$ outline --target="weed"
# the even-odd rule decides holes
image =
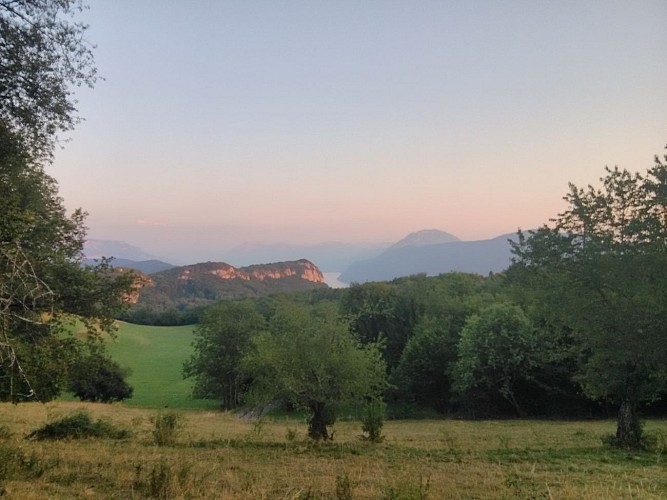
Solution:
[[[149,475],[146,493],[149,498],[166,499],[171,496],[172,485],[171,470],[169,466],[164,462],[161,462],[154,466]]]
[[[454,451],[457,447],[457,438],[442,428],[439,432],[440,436],[440,440],[445,444],[448,451]]]
[[[161,461],[152,467],[149,472],[146,481],[143,477],[143,472],[144,468],[142,464],[135,465],[135,472],[133,484],[133,488],[143,496],[147,498],[156,499],[166,499],[174,496],[174,486],[172,470],[165,461]]]
[[[4,440],[9,439],[12,435],[11,431],[6,427],[2,425],[0,425],[0,439]]]
[[[27,439],[48,440],[95,438],[125,439],[129,437],[130,433],[126,430],[118,428],[108,422],[101,420],[93,421],[89,413],[85,411],[80,411],[47,424],[33,431],[26,437]]]
[[[255,419],[252,423],[251,435],[258,439],[261,439],[264,433],[265,428],[266,424],[266,420],[262,417],[258,417],[260,418]]]
[[[12,476],[21,465],[24,459],[23,453],[17,448],[10,446],[0,445],[0,483],[11,478]]]
[[[550,498],[550,494],[548,485],[543,486],[537,483],[534,479],[535,464],[533,464],[531,471],[528,473],[515,470],[510,471],[505,474],[505,486],[512,491],[512,496],[518,498],[545,499]]]
[[[286,432],[286,438],[288,442],[293,442],[296,440],[298,433],[296,429],[292,428],[288,428]]]
[[[667,448],[667,433],[658,432],[654,434],[655,442],[653,449],[655,453],[656,457],[656,464],[660,464]]]
[[[501,448],[504,449],[508,449],[510,448],[510,444],[511,438],[507,435],[497,435],[498,439],[500,443]]]
[[[406,481],[395,487],[389,487],[385,492],[383,499],[386,500],[427,500],[430,496],[430,477],[424,479],[421,475],[418,481]]]
[[[347,473],[342,475],[337,476],[336,481],[336,500],[352,500],[353,496],[352,491],[352,487],[351,482]]]
[[[153,418],[154,425],[153,436],[155,444],[159,446],[165,446],[174,444],[179,430],[182,424],[180,416],[173,412],[167,412],[165,413],[160,413]]]

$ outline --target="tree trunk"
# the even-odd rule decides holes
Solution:
[[[331,415],[325,403],[319,402],[312,402],[310,406],[312,413],[309,423],[308,432],[309,437],[315,440],[327,440],[332,439],[327,430],[327,426],[333,424]]]
[[[510,387],[509,383],[505,382],[500,388],[499,391],[505,400],[508,401],[513,408],[519,418],[525,418],[526,414],[521,407],[518,402],[514,394],[514,393]]]
[[[616,436],[614,442],[615,445],[626,449],[637,448],[641,446],[642,431],[637,414],[637,410],[635,402],[630,398],[625,397],[621,404],[618,413]]]

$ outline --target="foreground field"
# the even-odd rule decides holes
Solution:
[[[658,436],[661,444],[652,452],[629,453],[602,448],[601,437],[613,431],[614,422],[480,421],[391,421],[385,427],[386,440],[377,446],[360,440],[359,422],[338,422],[333,443],[312,443],[305,438],[305,423],[297,420],[245,421],[232,414],[198,410],[179,412],[183,426],[172,445],[156,446],[154,436],[156,411],[122,406],[60,402],[47,404],[0,405],[0,487],[8,498],[140,498],[149,497],[226,498],[384,498],[388,499],[455,498],[667,498],[667,421],[649,421],[646,430]],[[27,440],[23,437],[46,422],[83,408],[88,409],[95,418],[103,418],[132,431],[131,438],[118,441],[99,439],[57,441],[53,442]]]

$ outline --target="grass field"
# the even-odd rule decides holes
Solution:
[[[134,397],[127,401],[127,405],[150,408],[211,408],[216,406],[215,401],[193,400],[191,396],[192,380],[185,381],[182,377],[182,363],[192,354],[193,326],[161,327],[137,325],[120,322],[116,340],[107,342],[109,353],[122,367],[132,369],[128,381],[134,388]]]
[[[388,421],[384,429],[385,442],[375,445],[359,440],[359,422],[340,422],[335,425],[335,440],[330,443],[314,443],[305,438],[305,422],[286,419],[247,423],[230,413],[200,410],[178,411],[183,425],[173,445],[157,446],[153,437],[155,410],[128,407],[121,404],[110,405],[59,402],[46,404],[0,404],[0,490],[9,498],[178,498],[327,499],[378,498],[382,499],[513,498],[603,499],[618,498],[656,499],[667,498],[667,421],[648,421],[646,431],[659,436],[659,446],[651,452],[631,453],[603,448],[600,438],[615,429],[612,421],[563,422],[541,421]],[[26,440],[24,436],[45,422],[82,408],[88,409],[96,418],[104,418],[133,432],[130,438],[119,441],[102,439],[70,440],[54,442]]]

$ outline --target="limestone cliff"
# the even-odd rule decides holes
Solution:
[[[208,262],[173,268],[153,274],[138,284],[138,299],[132,297],[137,306],[142,306],[155,310],[177,309],[182,310],[226,299],[234,299],[297,291],[303,291],[326,286],[322,273],[314,264],[307,260],[302,260],[255,265],[237,268],[223,262]]]

